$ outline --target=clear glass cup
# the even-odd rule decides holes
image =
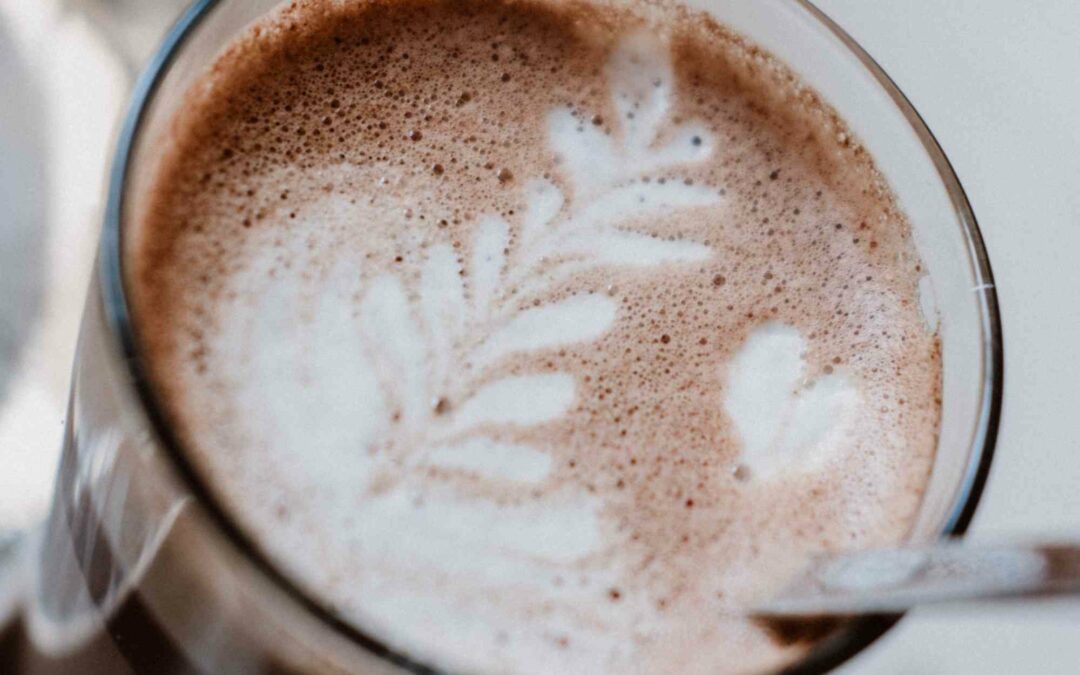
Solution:
[[[438,664],[421,664],[395,653],[360,629],[340,622],[281,573],[200,484],[158,408],[131,328],[125,291],[123,244],[131,213],[139,210],[158,136],[191,82],[239,30],[277,4],[278,0],[200,0],[183,15],[140,80],[119,139],[97,269],[89,291],[74,372],[62,460],[49,522],[22,547],[22,565],[0,562],[0,620],[14,588],[21,601],[17,620],[0,633],[0,661],[25,672],[317,672],[321,673],[438,672]],[[709,13],[785,61],[838,110],[873,155],[912,220],[915,241],[926,267],[923,301],[928,317],[940,323],[943,353],[942,425],[934,471],[910,539],[919,542],[963,533],[973,514],[989,468],[999,418],[1002,388],[1002,339],[991,269],[972,211],[949,162],[914,108],[878,65],[842,30],[806,0],[685,0],[686,5]],[[790,672],[821,672],[837,665],[871,643],[898,620],[898,616],[860,617],[815,646]]]

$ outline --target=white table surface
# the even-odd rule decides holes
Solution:
[[[1005,407],[994,470],[970,535],[975,538],[1041,535],[1080,538],[1080,413],[1077,409],[1080,361],[1073,353],[1080,345],[1080,0],[819,0],[819,5],[849,31],[882,65],[921,112],[953,163],[969,195],[984,234],[996,276],[1003,317],[1006,351]],[[49,263],[28,335],[16,361],[0,367],[0,526],[31,517],[45,500],[61,432],[66,385],[77,320],[97,228],[110,135],[119,116],[128,81],[125,66],[85,17],[64,8],[79,5],[75,0],[0,0],[0,126],[38,128],[44,163],[26,157],[16,160],[20,176],[30,175],[28,198],[47,202],[40,235],[29,249]],[[845,673],[923,674],[982,673],[1080,673],[1080,604],[1079,600],[944,612],[916,611],[874,646],[841,669]],[[9,299],[23,281],[13,278],[11,220],[38,212],[6,206],[0,210],[0,297]],[[33,88],[36,98],[13,94],[14,85]],[[148,41],[132,40],[124,48],[136,54]],[[9,156],[0,168],[10,177],[14,160]],[[151,6],[125,0],[116,6]],[[100,8],[109,2],[80,0]]]

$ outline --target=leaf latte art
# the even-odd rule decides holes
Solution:
[[[575,402],[575,381],[567,372],[487,378],[492,369],[520,352],[545,350],[595,340],[612,326],[619,309],[611,298],[598,293],[576,295],[554,302],[544,301],[560,280],[604,266],[644,268],[706,260],[713,252],[695,241],[665,240],[625,228],[627,223],[684,208],[717,207],[722,200],[715,189],[684,184],[682,180],[649,181],[649,175],[708,157],[711,138],[706,130],[685,124],[667,147],[651,148],[670,105],[671,69],[664,48],[637,34],[618,46],[608,67],[615,107],[626,121],[620,144],[568,108],[549,114],[550,143],[568,175],[573,200],[568,203],[562,189],[547,179],[532,179],[525,184],[526,206],[511,246],[512,226],[499,216],[483,215],[475,226],[471,257],[463,264],[449,244],[437,244],[427,251],[418,283],[419,312],[410,312],[408,295],[397,276],[376,277],[360,305],[364,368],[378,374],[379,390],[364,402],[401,428],[393,442],[407,467],[431,466],[532,482],[545,479],[550,462],[533,447],[499,442],[483,434],[485,428],[502,425],[535,426],[562,416]],[[634,70],[642,60],[650,69]]]

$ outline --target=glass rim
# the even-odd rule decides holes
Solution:
[[[98,267],[106,323],[119,348],[131,385],[161,447],[186,488],[191,491],[212,522],[254,568],[324,626],[345,636],[369,652],[413,674],[438,675],[444,672],[394,651],[380,640],[336,616],[289,579],[242,530],[205,485],[183,453],[181,444],[169,425],[140,356],[124,283],[122,222],[132,154],[143,127],[148,107],[175,59],[203,20],[224,0],[196,0],[172,25],[136,82],[119,132],[110,173]],[[977,422],[971,438],[968,463],[954,502],[939,537],[962,536],[972,520],[990,472],[1001,414],[1004,373],[1002,330],[995,282],[983,238],[964,188],[935,136],[913,105],[884,69],[842,28],[810,0],[785,0],[803,9],[845,47],[875,79],[907,121],[930,159],[948,195],[965,240],[979,304],[981,379]],[[791,675],[827,672],[862,651],[900,620],[902,614],[856,617],[849,626],[814,646],[804,657],[781,672]]]

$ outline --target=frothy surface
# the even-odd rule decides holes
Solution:
[[[740,672],[785,664],[806,648],[776,643],[739,614],[812,553],[900,541],[914,518],[932,462],[939,417],[940,350],[918,309],[920,267],[903,220],[866,155],[831,112],[774,61],[704,17],[650,7],[637,14],[591,2],[308,1],[283,8],[236,41],[192,91],[166,138],[153,190],[128,247],[129,282],[140,340],[161,398],[203,478],[229,511],[290,577],[360,629],[413,657],[455,670],[491,672]]]

